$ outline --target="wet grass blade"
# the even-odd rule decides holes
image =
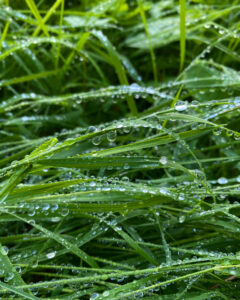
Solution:
[[[186,0],[179,0],[180,8],[180,70],[181,72],[184,66],[186,49]]]

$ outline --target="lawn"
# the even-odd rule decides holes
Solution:
[[[0,0],[0,299],[53,299],[126,300],[130,299],[165,300],[239,300],[240,274],[240,59],[240,0],[148,0]]]

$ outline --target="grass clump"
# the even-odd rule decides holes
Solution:
[[[240,205],[239,201],[240,189],[239,56],[239,25],[238,16],[240,2],[218,1],[147,1],[143,0],[67,1],[2,0],[0,14],[0,121],[0,215],[0,299],[139,299],[238,299],[240,257],[239,246]]]

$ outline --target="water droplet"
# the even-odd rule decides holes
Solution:
[[[62,209],[60,214],[62,215],[60,216],[67,216],[69,214],[69,210],[66,208],[64,208]]]
[[[11,273],[8,273],[6,277],[4,279],[5,282],[8,282],[14,278],[14,273],[10,272]]]
[[[48,203],[44,203],[46,204],[43,204],[42,211],[46,211],[49,210],[50,206]]]
[[[123,176],[125,177],[122,177],[122,181],[127,183],[128,181],[129,183],[129,178],[127,176]]]
[[[183,215],[179,217],[179,223],[183,223],[185,220],[185,215],[184,217]]]
[[[35,211],[36,210],[32,209],[28,211],[28,216],[34,216],[35,215]]]
[[[144,296],[143,292],[139,292],[135,294],[134,293],[134,298],[137,299],[142,298]]]
[[[159,161],[160,163],[164,165],[167,164],[168,161],[167,158],[168,157],[162,156]]]
[[[218,183],[224,185],[222,184],[227,184],[228,182],[228,181],[225,177],[221,177],[218,179]]]
[[[101,141],[102,141],[102,137],[100,136],[95,136],[92,140],[93,145],[97,146],[100,145]]]
[[[98,131],[97,130],[97,128],[93,126],[91,126],[88,128],[88,132],[91,133]]]
[[[178,101],[175,106],[175,108],[174,106],[175,110],[179,111],[179,112],[187,110],[188,104],[186,101]]]
[[[8,255],[9,250],[7,246],[3,246],[2,249],[2,254],[6,256],[7,255]]]
[[[47,258],[50,259],[54,258],[56,254],[56,251],[53,251],[47,254],[46,255]]]
[[[90,297],[90,299],[88,300],[93,300],[98,298],[99,296],[99,294],[97,293],[93,293]]]
[[[229,130],[227,130],[226,133],[227,136],[232,136],[233,135],[233,131]]]
[[[222,129],[220,128],[216,128],[213,130],[213,134],[217,136],[218,136],[222,133]]]
[[[107,135],[107,140],[110,142],[114,142],[115,141],[117,136],[117,132],[115,131],[110,131],[112,132],[108,132]]]
[[[102,295],[104,297],[105,297],[109,296],[110,292],[109,291],[105,291]]]
[[[28,221],[30,225],[34,226],[36,222],[34,221],[36,220],[32,219]]]

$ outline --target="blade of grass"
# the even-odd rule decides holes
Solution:
[[[2,48],[2,45],[7,35],[10,23],[11,22],[9,18],[6,23],[2,33],[1,35],[0,42],[0,52]]]
[[[34,1],[35,0],[25,0],[26,3],[30,9],[32,13],[38,22],[39,25],[47,37],[49,37],[50,36],[48,32],[47,28],[44,23],[42,18],[36,5]]]
[[[39,34],[40,31],[48,20],[53,14],[56,9],[57,9],[59,5],[63,3],[64,0],[56,0],[56,1],[51,7],[48,11],[44,18],[42,19],[41,19],[41,21],[38,26],[35,30],[32,36],[35,37]],[[36,8],[34,9],[36,17],[38,15],[38,18],[41,16],[38,14],[36,12]],[[62,21],[62,17],[61,15],[61,19]],[[38,19],[38,21],[40,20],[40,19]],[[60,25],[62,22],[61,20],[61,22]]]
[[[186,0],[179,0],[180,8],[180,72],[181,72],[184,66],[186,49]]]
[[[32,300],[41,299],[33,295],[29,294],[25,293],[27,292],[22,291],[19,289],[9,285],[0,281],[0,287],[1,287],[6,290],[15,294],[18,295],[22,296],[23,298],[20,299],[30,299]]]
[[[150,33],[149,33],[147,21],[144,9],[142,0],[138,0],[138,4],[140,13],[144,26],[144,27],[146,34],[148,40],[150,53],[152,64],[154,79],[155,83],[159,82],[158,81],[157,70],[156,59],[153,47],[152,45]]]

